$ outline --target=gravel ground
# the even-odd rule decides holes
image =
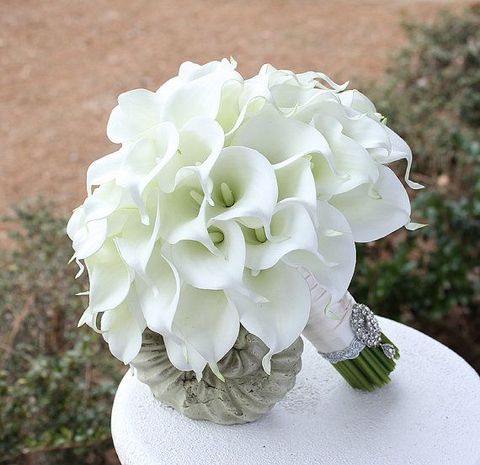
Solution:
[[[463,0],[434,0],[426,1],[404,0],[256,0],[180,0],[176,1],[156,0],[0,0],[0,19],[0,214],[15,202],[41,193],[56,200],[67,211],[76,206],[84,195],[85,170],[90,162],[114,149],[105,136],[106,121],[119,93],[139,86],[155,90],[165,79],[175,74],[178,66],[184,60],[203,62],[231,55],[239,62],[239,70],[246,76],[256,72],[262,63],[269,62],[278,67],[296,70],[319,69],[329,74],[337,81],[350,80],[354,86],[366,80],[382,79],[389,54],[405,41],[400,23],[406,18],[429,21],[445,6],[458,9],[474,2]]]

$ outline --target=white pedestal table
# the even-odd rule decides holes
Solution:
[[[425,335],[404,325],[380,318],[381,329],[400,347],[401,355],[389,385],[372,393],[353,390],[328,363],[318,355],[309,343],[305,344],[302,370],[292,391],[268,414],[256,422],[244,425],[222,426],[207,422],[193,421],[155,400],[149,389],[128,372],[118,388],[112,412],[112,433],[116,450],[123,465],[351,465],[480,465],[480,380],[476,372],[461,358],[449,349]]]

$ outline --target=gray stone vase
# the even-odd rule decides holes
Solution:
[[[266,374],[262,367],[262,358],[269,351],[259,338],[249,333],[242,327],[235,345],[218,364],[220,371],[225,379],[224,383],[207,367],[204,371],[202,380],[197,381],[194,372],[179,371],[169,362],[162,336],[148,330],[144,332],[142,348],[140,352],[131,364],[134,368],[138,379],[149,386],[156,399],[164,404],[172,407],[185,416],[195,420],[206,420],[225,425],[240,424],[254,421],[267,412],[294,386],[296,376],[301,368],[301,356],[303,349],[303,342],[300,337],[286,350],[272,357],[270,375]]]

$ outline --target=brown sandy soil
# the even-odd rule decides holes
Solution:
[[[337,81],[350,79],[353,85],[367,79],[382,79],[389,53],[405,41],[400,23],[406,18],[429,21],[446,5],[457,9],[473,2],[466,0],[335,0],[232,0],[224,1],[202,0],[82,0],[0,0],[0,214],[16,201],[42,193],[58,201],[64,210],[70,210],[83,199],[85,171],[90,162],[114,149],[105,136],[107,118],[120,92],[137,87],[158,88],[163,81],[176,73],[179,64],[186,59],[201,62],[232,55],[239,63],[239,70],[246,76],[256,72],[262,63],[269,62],[278,67],[296,70],[318,69],[328,73]]]

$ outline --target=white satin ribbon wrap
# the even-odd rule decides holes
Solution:
[[[337,302],[331,302],[331,297],[327,290],[321,286],[311,274],[306,269],[302,268],[301,270],[310,288],[311,296],[311,308],[309,320],[303,332],[303,336],[310,341],[319,352],[326,353],[334,352],[342,350],[349,346],[355,337],[350,325],[350,317],[355,301],[351,294],[347,292],[341,300]]]

